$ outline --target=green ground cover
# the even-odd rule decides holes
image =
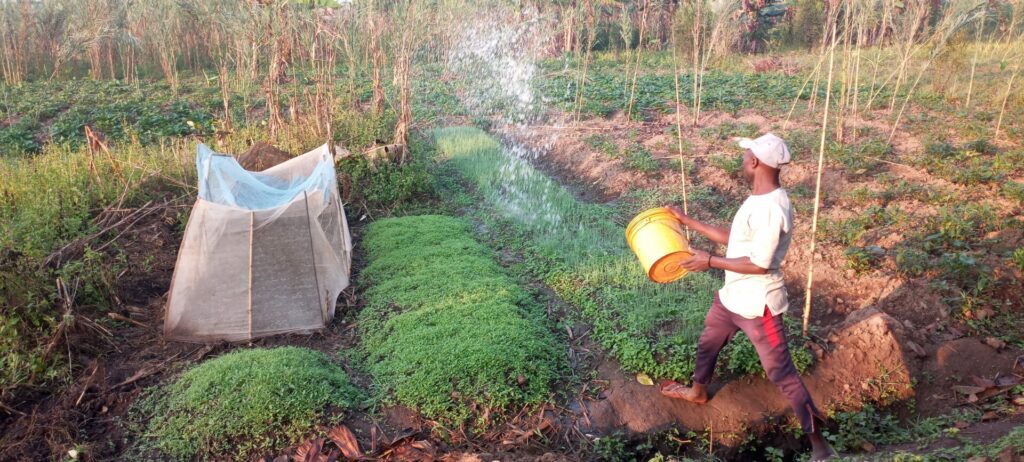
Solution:
[[[375,381],[383,403],[404,405],[441,424],[439,430],[484,429],[501,420],[503,413],[548,401],[554,393],[554,384],[564,372],[564,349],[549,329],[543,309],[500,267],[490,250],[474,240],[469,223],[458,218],[430,215],[379,220],[368,226],[361,244],[369,265],[359,274],[368,288],[364,294],[367,304],[358,317],[363,358],[359,358]]]
[[[322,353],[298,347],[281,347],[270,349],[250,349],[236,350],[193,367],[169,384],[148,389],[132,410],[133,424],[139,438],[134,449],[139,457],[178,460],[249,460],[260,451],[279,450],[296,443],[324,424],[341,417],[341,412],[358,406],[362,398],[345,373]]]
[[[576,306],[587,323],[594,326],[593,338],[628,371],[645,373],[658,378],[686,379],[692,373],[697,341],[714,292],[721,285],[719,277],[707,273],[690,275],[672,284],[657,285],[647,279],[625,242],[621,216],[613,208],[579,202],[569,192],[522,160],[503,153],[503,147],[489,135],[475,128],[453,127],[434,131],[440,155],[482,195],[491,211],[489,231],[495,242],[527,255],[526,269],[546,282],[560,297]],[[749,342],[741,336],[723,354],[726,369],[741,374],[759,374],[761,370],[756,354]],[[811,364],[811,354],[797,344],[803,339],[792,335],[791,344],[798,367],[803,371]]]

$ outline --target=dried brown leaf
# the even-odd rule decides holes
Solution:
[[[320,457],[320,453],[323,447],[324,440],[321,438],[316,438],[307,441],[296,448],[294,460],[298,462],[319,462]]]
[[[361,458],[363,455],[358,442],[355,436],[347,426],[343,425],[339,425],[328,432],[328,436],[338,447],[346,459],[352,460]]]
[[[952,386],[952,390],[958,393],[967,395],[971,395],[979,393],[985,391],[985,387],[969,386],[960,385],[958,386]]]
[[[985,337],[984,343],[996,350],[1000,350],[1006,347],[1006,342],[997,338],[993,337]]]
[[[1012,387],[1020,384],[1020,379],[1013,376],[1001,376],[996,378],[994,382],[995,386],[1002,387]]]
[[[978,387],[986,389],[995,387],[996,383],[992,380],[978,377],[972,377],[973,383]]]

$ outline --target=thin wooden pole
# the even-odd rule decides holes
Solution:
[[[965,105],[966,108],[970,108],[974,80],[977,64],[980,45],[980,39],[987,12],[987,9],[983,9],[983,13],[980,18],[977,25],[974,44],[973,43],[975,50],[972,59],[971,70],[968,91],[966,98]]]
[[[1006,105],[1009,98],[1014,81],[1020,69],[1020,65],[1019,64],[1009,79],[1007,87],[1001,106],[1000,114],[998,118],[993,137],[993,141],[997,141],[999,137],[1001,125],[1005,114]]]
[[[636,57],[630,92],[630,96],[627,113],[627,120],[631,120],[633,107],[634,103],[636,84],[640,63],[640,59],[642,54],[647,18],[647,7],[648,2],[644,2],[641,13],[641,22],[639,40],[636,49]]]
[[[816,240],[816,234],[820,204],[822,175],[824,164],[824,156],[827,132],[834,67],[834,59],[836,28],[833,23],[832,28],[832,38],[829,50],[829,70],[827,78],[825,103],[824,103],[822,125],[819,150],[818,168],[816,178],[815,198],[812,219],[812,223],[807,285],[806,289],[802,331],[804,336],[808,335],[813,284],[813,275]]]
[[[252,339],[253,333],[253,269],[254,219],[254,212],[250,212],[250,228],[249,251],[249,269],[248,298],[248,339]]]
[[[675,88],[675,98],[676,108],[675,106],[677,131],[678,153],[680,163],[682,194],[683,192],[683,206],[684,214],[688,214],[688,201],[687,188],[686,165],[683,150],[683,145],[681,129],[681,104],[680,97],[679,66],[677,60],[677,48],[675,42],[675,30],[673,27],[672,34],[673,61]],[[685,229],[688,242],[690,238],[690,230],[688,226]]]
[[[697,126],[699,121],[700,103],[700,85],[702,79],[698,78],[703,74],[700,63],[700,46],[701,42],[700,38],[702,22],[702,7],[705,0],[695,0],[695,5],[694,24],[692,30],[692,40],[693,72],[692,76],[693,82],[693,118],[692,125]],[[678,84],[677,86],[677,95],[678,93]]]

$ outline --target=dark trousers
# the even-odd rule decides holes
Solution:
[[[785,330],[781,316],[773,316],[766,305],[763,317],[751,319],[745,318],[728,310],[722,303],[717,294],[705,319],[705,327],[699,339],[695,370],[692,378],[693,382],[706,385],[710,382],[719,353],[738,330],[742,330],[749,338],[756,350],[767,376],[780,390],[789,401],[805,433],[813,433],[815,429],[815,419],[823,420],[794,365],[788,348]]]

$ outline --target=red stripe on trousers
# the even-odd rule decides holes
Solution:
[[[780,343],[780,339],[773,323],[774,317],[767,305],[766,304],[764,313],[762,317],[762,323],[769,342],[772,348],[776,348]]]

